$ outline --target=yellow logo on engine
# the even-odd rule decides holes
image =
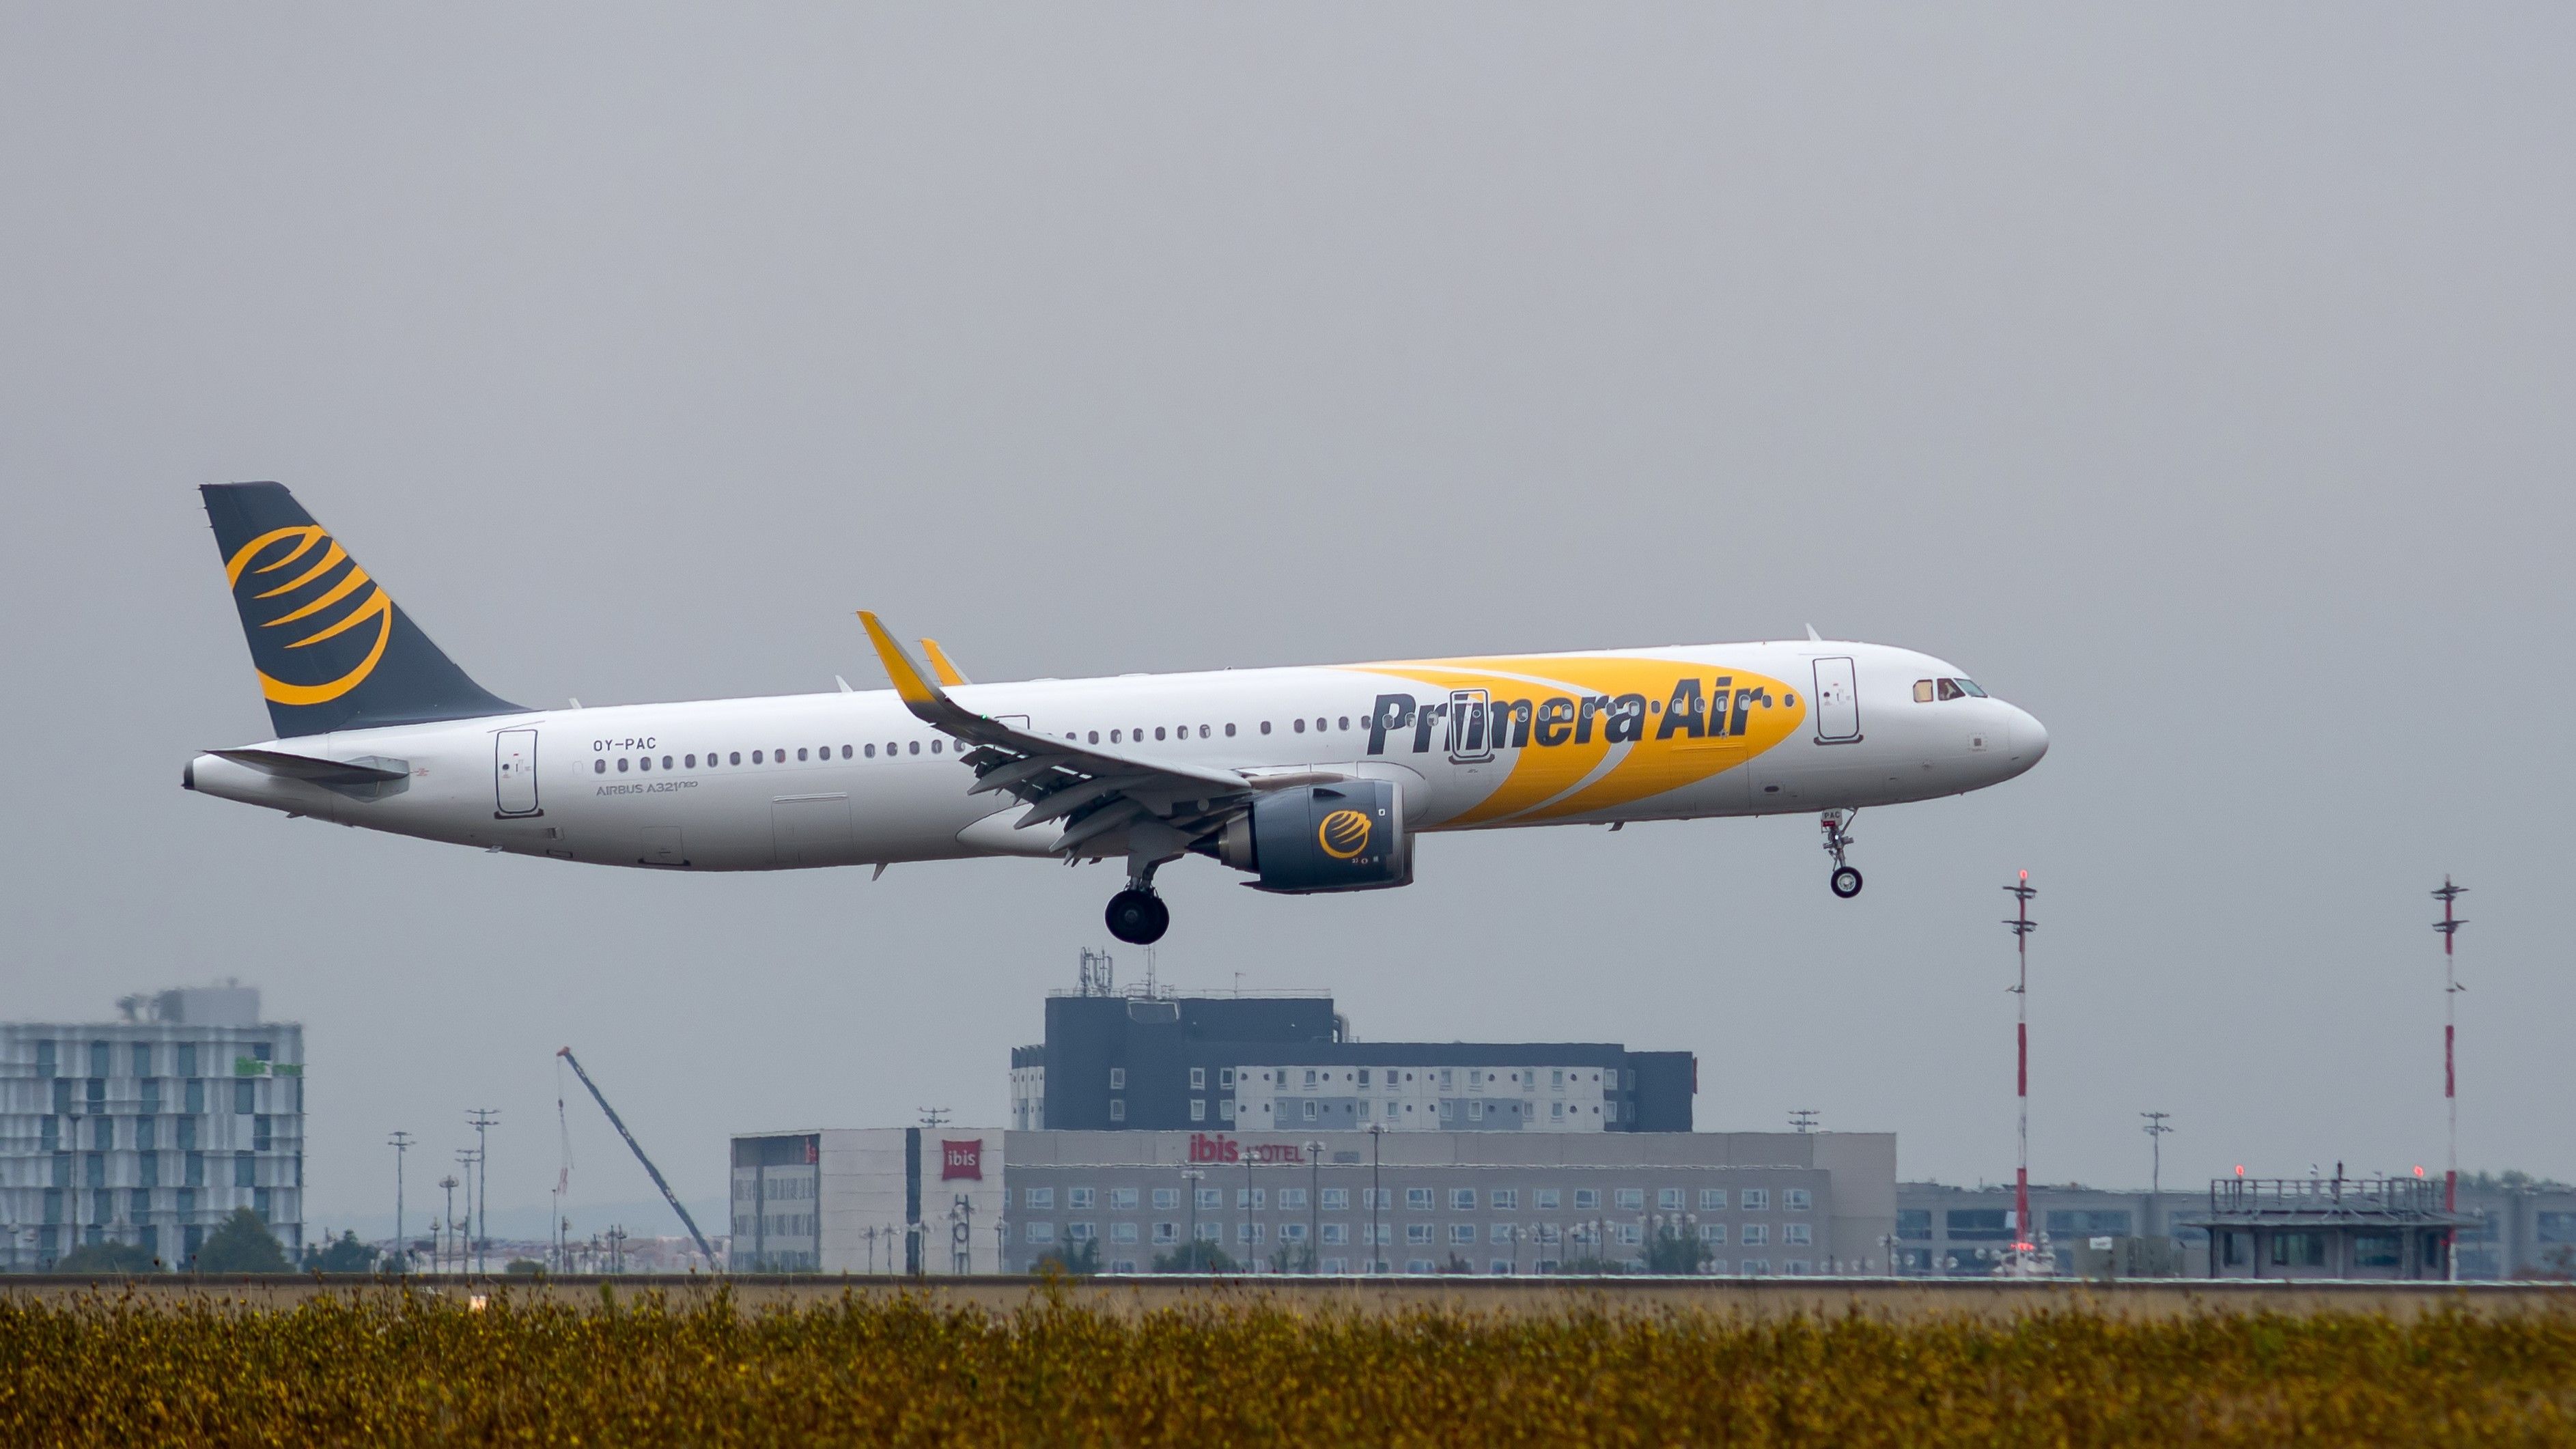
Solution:
[[[1319,844],[1326,854],[1338,860],[1354,859],[1368,847],[1373,831],[1373,824],[1367,815],[1357,809],[1340,809],[1326,816],[1319,827],[1318,836]]]
[[[380,663],[390,641],[393,601],[318,524],[275,529],[246,543],[227,560],[228,583],[239,596],[246,583],[254,589],[319,549],[319,556],[291,577],[240,599],[246,616],[273,606],[277,616],[257,621],[262,630],[311,621],[312,631],[282,646],[285,651],[304,650],[372,622],[375,632],[371,646],[354,665],[334,677],[301,682],[278,678],[264,668],[257,669],[266,700],[289,705],[316,705],[336,699],[363,683]],[[250,565],[270,555],[276,555],[254,569]],[[319,674],[334,666],[326,665],[308,672]],[[299,604],[298,594],[312,592]]]

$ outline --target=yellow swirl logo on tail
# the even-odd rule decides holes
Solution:
[[[1337,860],[1351,860],[1367,849],[1374,828],[1368,816],[1357,809],[1341,809],[1328,814],[1320,824],[1318,832],[1319,844],[1326,854]]]
[[[376,631],[371,646],[355,666],[333,678],[309,682],[279,679],[262,667],[258,671],[264,697],[271,702],[296,706],[321,704],[339,698],[365,681],[380,664],[390,642],[393,601],[317,523],[275,529],[247,542],[227,560],[227,582],[240,597],[246,583],[254,591],[241,601],[247,618],[255,607],[276,609],[276,616],[258,621],[261,629],[308,623],[312,630],[282,646],[285,650],[303,650],[371,623]],[[277,582],[269,578],[303,562],[301,570]]]

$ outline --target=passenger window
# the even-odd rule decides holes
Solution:
[[[1096,729],[1088,732],[1088,742],[1097,745],[1100,741],[1099,733]]]
[[[874,758],[877,753],[877,746],[873,743],[869,743],[864,748],[864,754],[866,758]]]
[[[1155,727],[1154,736],[1157,741],[1161,741],[1165,739],[1167,734],[1165,727]]]
[[[1122,742],[1122,731],[1118,729],[1113,729],[1110,733],[1110,741],[1114,744]]]
[[[941,739],[935,738],[930,741],[931,754],[941,754],[943,743]]]
[[[797,751],[797,758],[800,763],[808,759],[808,750],[800,747]]]
[[[1913,697],[1916,702],[1934,702],[1934,682],[1928,678],[1913,682]]]
[[[687,768],[694,770],[697,766],[697,758],[695,754],[689,754],[684,756],[684,763]]]
[[[649,771],[652,767],[652,758],[648,756],[646,757],[640,757],[638,761],[638,768],[642,771]]]
[[[661,768],[667,771],[672,768],[672,757],[664,756],[660,760]]]
[[[760,764],[764,762],[764,752],[756,749],[752,754],[752,763],[756,765]]]
[[[917,740],[909,742],[908,752],[913,755],[919,755],[921,748],[920,742]]]
[[[853,748],[849,745],[845,744],[840,747],[841,751],[841,757],[845,760],[853,758]]]
[[[1338,721],[1338,729],[1342,731],[1347,732],[1351,727],[1351,722],[1349,717],[1340,717]]]
[[[732,752],[729,758],[729,764],[739,766],[742,762],[742,758],[740,752]]]
[[[1302,718],[1293,721],[1293,728],[1295,732],[1303,733],[1306,729],[1306,721]]]
[[[1964,691],[1960,690],[1955,681],[1946,678],[1938,681],[1938,699],[1945,701],[1964,697]]]
[[[787,760],[787,754],[783,747],[771,751],[773,762],[784,764]]]
[[[603,758],[594,760],[594,772],[604,774],[607,769],[607,761]]]
[[[1237,733],[1237,726],[1230,722],[1224,725],[1224,735],[1229,738],[1235,737]]]
[[[1265,720],[1260,723],[1259,729],[1261,734],[1266,735],[1272,733],[1272,722]]]
[[[1317,732],[1323,732],[1326,728],[1327,723],[1326,719],[1320,717],[1315,720],[1315,728]]]
[[[617,763],[617,772],[624,773],[629,771],[629,761],[625,758],[621,757]]]
[[[1198,737],[1202,739],[1210,738],[1211,732],[1210,726],[1202,723],[1198,728]]]

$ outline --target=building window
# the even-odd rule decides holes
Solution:
[[[1699,1194],[1698,1204],[1701,1211],[1721,1211],[1727,1208],[1727,1193],[1725,1189],[1702,1189]]]
[[[248,1078],[234,1080],[233,1110],[236,1115],[247,1115],[255,1112],[255,1081]]]
[[[1223,1237],[1222,1224],[1214,1221],[1203,1221],[1195,1225],[1194,1234],[1196,1240],[1207,1242],[1221,1242]]]
[[[1490,1193],[1490,1207],[1496,1211],[1516,1211],[1518,1206],[1518,1190],[1509,1188],[1498,1188]]]
[[[1176,1209],[1179,1205],[1179,1189],[1158,1187],[1152,1191],[1152,1206],[1159,1210]]]
[[[1766,1224],[1749,1223],[1743,1225],[1740,1242],[1745,1246],[1761,1246],[1768,1244],[1768,1229]]]
[[[1657,1191],[1657,1205],[1660,1210],[1677,1210],[1683,1207],[1684,1191],[1679,1188],[1662,1188]]]
[[[1619,1210],[1641,1210],[1644,1206],[1644,1193],[1642,1188],[1624,1187],[1615,1190],[1615,1205]]]
[[[1787,1245],[1795,1245],[1799,1246],[1812,1245],[1812,1224],[1799,1222],[1784,1225],[1782,1242]]]
[[[1068,1208],[1075,1210],[1093,1210],[1096,1203],[1096,1188],[1076,1186],[1068,1189]]]
[[[1111,1234],[1111,1242],[1118,1244],[1135,1244],[1138,1240],[1138,1228],[1134,1222],[1120,1222],[1112,1225]]]
[[[1347,1210],[1349,1205],[1349,1190],[1345,1188],[1325,1188],[1320,1190],[1319,1208],[1326,1211],[1340,1211]]]
[[[1476,1191],[1471,1188],[1452,1188],[1450,1195],[1450,1205],[1453,1211],[1473,1211],[1476,1206]]]
[[[262,1114],[254,1117],[253,1150],[258,1151],[272,1150],[273,1142],[272,1117]]]
[[[251,1152],[237,1152],[234,1156],[234,1173],[233,1186],[238,1187],[255,1187],[255,1158]]]
[[[1267,1189],[1259,1188],[1237,1188],[1236,1207],[1257,1210],[1265,1209],[1267,1205]]]
[[[1408,1210],[1417,1211],[1430,1211],[1433,1207],[1433,1190],[1427,1187],[1410,1187],[1405,1190],[1405,1205]]]
[[[1281,1210],[1306,1210],[1308,1206],[1308,1190],[1304,1188],[1281,1188],[1278,1193],[1278,1205]]]
[[[1114,1091],[1122,1091],[1126,1084],[1126,1073],[1124,1067],[1114,1067],[1109,1069],[1109,1090]]]
[[[1481,1121],[1483,1116],[1484,1102],[1480,1099],[1471,1101],[1468,1105],[1468,1116],[1471,1121]]]
[[[1727,1229],[1724,1223],[1709,1223],[1699,1225],[1698,1236],[1701,1242],[1714,1245],[1724,1245],[1727,1241]]]
[[[1250,1222],[1237,1224],[1237,1241],[1242,1244],[1258,1244],[1264,1241],[1265,1233],[1264,1224]]]
[[[1812,1207],[1812,1194],[1810,1189],[1793,1187],[1784,1190],[1784,1210],[1794,1212],[1809,1211]]]
[[[201,1152],[190,1152],[186,1154],[185,1181],[191,1187],[206,1185],[205,1154]]]
[[[1318,1112],[1318,1104],[1310,1099],[1303,1102],[1303,1118],[1307,1121],[1317,1120]]]
[[[1596,1210],[1600,1205],[1600,1197],[1598,1189],[1588,1188],[1579,1188],[1574,1191],[1574,1201],[1573,1205],[1576,1210]],[[1552,1204],[1543,1204],[1543,1206],[1552,1206]]]
[[[1424,1223],[1414,1223],[1406,1225],[1406,1240],[1408,1244],[1429,1245],[1433,1240],[1434,1228],[1432,1224]]]
[[[1225,1090],[1231,1090],[1236,1084],[1236,1069],[1232,1067],[1222,1067],[1219,1072],[1219,1088]]]
[[[1503,1244],[1515,1241],[1515,1229],[1513,1225],[1501,1223],[1489,1224],[1489,1240],[1494,1243]]]
[[[2322,1267],[2325,1261],[2325,1240],[2323,1234],[2312,1232],[2276,1232],[2271,1236],[2269,1259],[2274,1266],[2295,1267]]]
[[[1050,1222],[1030,1222],[1025,1225],[1025,1241],[1031,1244],[1051,1244],[1055,1238],[1054,1224]]]
[[[1156,1245],[1170,1245],[1178,1242],[1178,1224],[1165,1221],[1153,1223],[1151,1242]]]
[[[1054,1189],[1050,1187],[1031,1187],[1024,1191],[1024,1207],[1030,1209],[1044,1209],[1051,1210],[1054,1206]]]
[[[1206,1068],[1202,1066],[1189,1068],[1189,1086],[1191,1090],[1204,1090],[1206,1083]]]
[[[1089,1222],[1074,1222],[1067,1225],[1067,1236],[1069,1241],[1079,1242],[1092,1241],[1097,1237],[1096,1224]]]
[[[1109,1203],[1112,1210],[1134,1210],[1138,1205],[1138,1189],[1131,1187],[1111,1188],[1109,1195]]]
[[[115,1118],[104,1116],[93,1118],[92,1146],[99,1151],[113,1150],[115,1146],[114,1133]]]
[[[1222,1204],[1221,1188],[1199,1187],[1194,1192],[1194,1202],[1196,1207],[1203,1210],[1212,1210],[1221,1208]]]
[[[1231,1122],[1235,1117],[1235,1102],[1230,1098],[1220,1098],[1218,1104],[1220,1121]]]
[[[1472,1245],[1478,1240],[1475,1224],[1460,1223],[1450,1225],[1449,1240],[1454,1245]]]
[[[1113,1122],[1123,1122],[1126,1117],[1126,1105],[1122,1098],[1112,1098],[1109,1104],[1109,1119]]]
[[[1321,1244],[1328,1246],[1342,1246],[1347,1244],[1347,1225],[1337,1222],[1323,1224],[1321,1228]]]
[[[1741,1197],[1741,1206],[1744,1211],[1756,1212],[1769,1210],[1769,1193],[1767,1189],[1759,1188],[1748,1188],[1743,1190]]]

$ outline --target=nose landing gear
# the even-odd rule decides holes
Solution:
[[[1846,852],[1855,841],[1848,828],[1857,811],[1829,810],[1822,813],[1820,822],[1824,837],[1821,847],[1833,858],[1834,866],[1829,879],[1832,892],[1837,898],[1848,899],[1856,897],[1864,887],[1862,873],[1847,863]]]

